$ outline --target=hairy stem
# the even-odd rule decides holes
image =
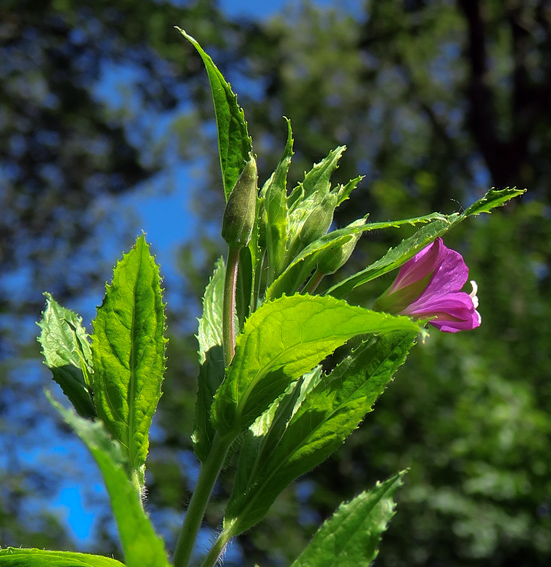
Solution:
[[[201,567],[213,567],[217,562],[219,558],[232,536],[230,530],[223,530],[216,540],[214,544],[206,556],[201,565]]]
[[[187,567],[190,559],[198,532],[200,528],[211,493],[219,473],[223,465],[230,443],[226,438],[221,438],[217,432],[214,438],[209,455],[201,467],[197,483],[190,502],[175,551],[173,563],[174,567]]]

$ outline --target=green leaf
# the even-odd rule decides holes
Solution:
[[[330,192],[330,177],[337,168],[339,160],[346,149],[346,146],[339,146],[333,150],[320,162],[314,165],[312,169],[305,175],[304,181],[296,186],[291,193],[288,199],[288,205],[290,212],[297,216],[297,218],[309,213],[308,208],[304,201],[308,202],[311,197],[316,196],[319,201]]]
[[[163,335],[165,324],[165,318],[160,285],[159,269],[150,253],[144,236],[140,236],[132,250],[124,256],[115,269],[112,285],[108,286],[103,303],[98,309],[95,321],[92,346],[94,366],[94,399],[98,415],[116,440],[120,442],[126,453],[132,474],[137,474],[141,487],[144,483],[144,466],[147,455],[149,442],[148,438],[151,421],[161,395],[161,385],[165,368],[165,350],[166,340]]]
[[[0,565],[3,567],[125,567],[122,563],[113,559],[101,556],[63,551],[51,551],[36,549],[25,549],[9,547],[5,549],[0,549]]]
[[[213,425],[223,436],[236,435],[250,426],[288,386],[293,381],[312,369],[327,356],[354,336],[369,333],[383,333],[401,330],[419,332],[423,329],[409,318],[370,311],[330,297],[296,295],[292,297],[284,297],[262,305],[247,321],[241,334],[237,337],[235,356],[227,371],[226,378],[216,394],[212,410]]]
[[[224,377],[225,370],[222,333],[223,303],[223,293],[225,269],[224,262],[221,257],[217,262],[212,276],[205,290],[203,301],[203,314],[199,321],[199,325],[197,337],[199,345],[199,360],[200,366],[193,438],[195,453],[202,462],[206,459],[214,436],[214,430],[210,422],[210,410],[214,396]]]
[[[93,403],[91,382],[92,368],[92,355],[88,336],[82,324],[82,319],[76,313],[60,306],[49,293],[45,293],[47,305],[40,323],[41,332],[39,340],[42,346],[45,363],[51,371],[54,379],[61,387],[63,391],[80,415],[84,417],[93,417],[97,414]]]
[[[287,192],[287,177],[293,153],[293,141],[290,121],[287,120],[288,130],[288,137],[283,155],[275,171],[264,185],[260,195],[264,206],[259,209],[264,211],[264,216],[260,224],[265,232],[265,240],[268,257],[269,270],[268,279],[269,284],[280,274],[284,267],[287,243],[288,229]]]
[[[311,171],[306,174],[303,182],[296,187],[288,198],[288,234],[286,264],[290,261],[307,245],[326,234],[332,222],[335,209],[339,201],[339,194],[343,189],[341,185],[331,191],[330,178],[337,167],[345,147],[341,146],[332,151],[319,163],[314,165]]]
[[[346,296],[351,290],[395,269],[399,267],[432,242],[438,237],[446,233],[452,225],[460,219],[460,215],[456,215],[454,218],[448,219],[438,220],[420,228],[414,235],[409,238],[405,239],[395,248],[390,248],[386,254],[380,259],[361,271],[335,285],[325,292],[326,294],[341,298]]]
[[[372,411],[374,404],[405,360],[415,341],[415,332],[396,332],[374,337],[362,344],[340,363],[330,375],[323,378],[293,407],[293,411],[282,415],[282,403],[275,411],[270,408],[250,429],[242,446],[235,485],[226,510],[225,524],[231,527],[232,535],[237,535],[260,521],[279,494],[290,482],[324,461],[357,427],[367,413]]]
[[[390,250],[380,259],[363,270],[331,287],[326,293],[335,297],[341,298],[346,296],[353,289],[370,281],[399,267],[432,242],[438,237],[442,236],[454,226],[468,217],[490,212],[494,208],[503,205],[510,200],[524,193],[524,190],[510,189],[498,190],[491,190],[481,199],[475,202],[462,213],[457,213],[447,216],[439,215],[440,218],[421,228],[411,237],[402,241],[396,248]]]
[[[259,477],[265,469],[265,460],[278,446],[290,420],[305,398],[321,380],[322,370],[319,366],[311,372],[306,374],[298,380],[290,385],[286,392],[263,413],[248,430],[239,455],[239,462],[232,492],[225,516],[225,522],[238,516],[240,521],[245,520],[245,524],[250,527],[257,522],[247,522],[242,513],[243,503],[246,508],[248,504],[256,495],[256,490],[253,495],[250,487],[259,485]],[[232,532],[232,537],[239,534],[242,530]]]
[[[294,258],[280,275],[266,291],[266,299],[274,299],[285,294],[289,295],[296,292],[315,268],[321,255],[332,249],[345,246],[352,237],[356,237],[365,232],[389,228],[398,228],[405,225],[412,225],[440,221],[446,224],[448,222],[447,217],[438,213],[434,213],[425,216],[401,220],[375,223],[366,223],[367,218],[354,221],[344,228],[335,230],[319,238],[307,246]],[[366,271],[362,271],[355,275],[350,280]],[[343,297],[332,292],[331,295]],[[337,288],[338,284],[332,290]]]
[[[485,196],[469,206],[463,214],[464,217],[478,215],[482,213],[489,213],[492,209],[503,205],[515,197],[523,195],[526,191],[525,189],[507,188],[501,190],[491,189]]]
[[[362,493],[348,504],[342,504],[332,518],[325,522],[315,535],[312,541],[291,567],[352,567],[369,566],[378,554],[378,547],[381,537],[394,513],[394,503],[392,497],[397,487],[403,484],[402,479],[405,472],[401,472],[394,477],[382,483],[378,483],[371,491]]]
[[[139,489],[129,480],[125,469],[127,465],[126,453],[118,442],[111,439],[103,424],[99,421],[93,422],[81,418],[73,412],[65,409],[47,393],[48,399],[87,446],[100,468],[110,499],[112,508],[117,525],[127,567],[167,567],[168,563],[163,541],[155,532],[149,519],[143,509]]]
[[[205,52],[197,41],[183,30],[177,27],[175,28],[194,46],[201,57],[205,66],[210,82],[217,124],[219,152],[226,202],[252,150],[252,143],[248,131],[243,111],[237,103],[237,98],[209,55]]]

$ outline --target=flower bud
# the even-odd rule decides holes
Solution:
[[[321,252],[317,259],[317,269],[325,275],[333,274],[343,266],[349,259],[361,235],[360,233],[351,235],[347,241],[343,243],[334,243]],[[361,224],[365,224],[365,220],[361,219]]]
[[[302,227],[298,237],[302,245],[306,246],[317,239],[326,234],[333,220],[334,211],[337,205],[337,195],[329,193],[319,204],[315,205],[312,212],[305,221]]]
[[[222,236],[229,246],[245,247],[249,242],[255,225],[256,215],[256,204],[258,191],[257,182],[257,171],[256,160],[251,155],[236,183],[229,197],[224,213],[222,225]]]

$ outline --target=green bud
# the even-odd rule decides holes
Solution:
[[[349,259],[359,239],[360,233],[352,236],[345,242],[340,244],[336,243],[323,250],[318,257],[317,262],[317,267],[319,271],[325,275],[332,274],[341,268]]]
[[[256,204],[258,191],[257,182],[257,168],[255,159],[251,155],[236,183],[229,197],[224,213],[222,227],[222,236],[230,247],[233,246],[245,247],[249,243],[255,223],[256,215]]]
[[[326,234],[333,220],[334,211],[337,204],[337,195],[329,193],[321,202],[315,206],[303,225],[299,235],[299,239],[302,245],[306,246],[317,239]]]

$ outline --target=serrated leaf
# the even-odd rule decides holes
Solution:
[[[47,393],[48,399],[86,445],[92,454],[102,474],[110,499],[113,512],[117,525],[127,567],[167,567],[168,561],[163,542],[156,533],[142,506],[140,492],[136,486],[129,480],[126,470],[127,463],[126,452],[117,441],[111,439],[103,424],[99,421],[93,422],[81,418],[73,412],[65,409]]]
[[[200,366],[193,438],[195,454],[203,463],[208,454],[214,435],[214,430],[210,422],[210,410],[214,396],[224,377],[225,370],[222,333],[223,305],[223,292],[225,269],[224,262],[221,257],[216,264],[213,274],[205,290],[203,298],[203,314],[199,321],[199,325],[197,337],[199,345],[199,360]]]
[[[286,392],[263,413],[248,430],[239,455],[239,461],[231,497],[226,512],[226,519],[236,517],[232,510],[236,508],[236,500],[246,501],[251,493],[250,488],[258,483],[258,477],[265,468],[265,460],[278,445],[287,427],[288,422],[306,397],[319,382],[323,370],[319,366],[313,371],[306,374],[300,379],[290,385]],[[233,535],[237,535],[241,532],[237,531]]]
[[[288,422],[283,418],[270,420],[270,411],[266,412],[249,431],[242,446],[235,486],[226,510],[225,523],[232,526],[232,534],[237,535],[260,521],[279,494],[289,483],[321,463],[340,446],[372,409],[374,404],[405,359],[415,340],[415,332],[398,332],[377,336],[362,344],[340,363],[330,375],[323,378],[308,393],[289,416]]]
[[[98,309],[95,321],[92,347],[94,367],[94,400],[98,414],[111,434],[124,448],[132,474],[137,474],[140,484],[144,485],[144,464],[147,456],[149,443],[148,437],[151,421],[161,395],[161,387],[165,366],[165,352],[166,340],[163,335],[165,326],[165,318],[160,285],[159,269],[150,253],[144,236],[140,236],[132,250],[124,256],[115,269],[112,285],[108,285],[103,303]]]
[[[213,425],[224,435],[236,435],[248,428],[291,383],[313,368],[337,348],[356,335],[371,333],[383,333],[401,330],[419,332],[423,329],[408,317],[390,315],[367,310],[330,297],[296,295],[291,297],[284,297],[262,305],[247,321],[241,334],[237,337],[235,355],[231,365],[227,369],[226,378],[216,394],[212,410]]]
[[[111,558],[95,555],[63,551],[52,551],[36,549],[25,549],[9,547],[5,549],[0,549],[0,565],[3,567],[126,567],[121,563]]]
[[[339,193],[342,189],[341,185],[331,191],[330,177],[338,166],[338,162],[346,147],[342,146],[330,151],[327,157],[313,166],[312,170],[305,175],[304,181],[293,190],[287,200],[288,210],[288,221],[287,244],[285,263],[289,263],[304,247],[327,233],[332,222],[335,209],[339,201]]]
[[[330,191],[330,177],[337,168],[339,160],[346,149],[346,146],[339,146],[333,150],[320,162],[314,165],[312,169],[305,175],[304,181],[296,186],[291,193],[288,199],[288,206],[291,213],[299,217],[308,211],[300,212],[297,211],[307,208],[304,202],[314,195],[318,194],[320,200]]]
[[[288,265],[285,269],[266,291],[266,299],[274,299],[284,294],[292,294],[296,292],[315,268],[320,255],[330,249],[345,245],[351,237],[357,236],[365,232],[389,228],[398,228],[402,226],[429,223],[436,221],[448,222],[447,217],[438,213],[433,213],[429,215],[396,221],[372,223],[366,223],[367,217],[353,222],[347,226],[333,231],[316,240],[304,248]],[[330,294],[339,297],[343,297],[334,293]],[[364,270],[355,275],[364,274]],[[331,290],[338,288],[339,284]]]
[[[501,206],[510,200],[524,193],[524,190],[508,189],[497,191],[492,189],[481,199],[477,201],[462,213],[456,213],[447,216],[441,215],[438,219],[426,226],[422,227],[411,237],[402,241],[396,248],[390,250],[380,259],[363,270],[331,287],[326,293],[338,298],[343,298],[353,289],[370,281],[399,267],[432,242],[438,237],[442,236],[454,226],[471,216],[490,212],[493,208]]]
[[[463,216],[471,216],[483,213],[488,213],[494,208],[504,205],[510,200],[525,193],[526,189],[506,188],[502,190],[491,189],[483,198],[478,200],[466,209]]]
[[[97,414],[93,403],[91,378],[92,370],[92,355],[88,336],[82,324],[82,318],[72,311],[60,306],[49,293],[45,293],[47,304],[40,324],[41,332],[39,340],[42,346],[45,363],[51,371],[54,379],[61,387],[64,393],[81,416],[90,418]]]
[[[438,220],[420,228],[414,235],[409,238],[405,239],[395,248],[390,248],[386,254],[379,260],[375,262],[363,270],[340,282],[329,289],[324,293],[340,298],[345,297],[351,290],[395,269],[399,267],[432,242],[438,237],[446,233],[452,225],[460,219],[460,215],[457,215],[450,219]]]
[[[252,143],[248,131],[243,111],[237,103],[237,98],[209,55],[205,52],[197,41],[183,30],[177,27],[175,28],[193,45],[203,60],[210,82],[217,124],[219,152],[222,174],[226,202],[252,150]]]
[[[369,566],[378,554],[378,547],[381,537],[394,513],[394,503],[392,498],[396,488],[403,484],[402,479],[405,472],[401,472],[394,477],[382,483],[378,483],[371,491],[362,493],[347,504],[342,504],[332,518],[325,522],[315,535],[312,541],[291,567],[352,567]]]

